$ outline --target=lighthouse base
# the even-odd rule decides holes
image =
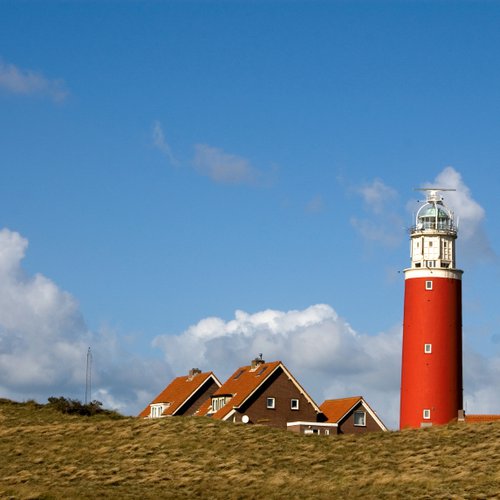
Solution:
[[[410,269],[405,271],[405,301],[404,308],[401,395],[400,428],[410,427],[418,428],[444,424],[457,420],[459,411],[462,410],[462,336],[461,311],[461,270],[418,270]]]

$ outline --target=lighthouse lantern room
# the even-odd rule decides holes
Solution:
[[[411,267],[405,270],[405,286],[400,417],[400,428],[411,427],[415,428],[447,423],[457,418],[462,408],[462,338],[461,287],[462,271],[456,268],[455,246],[457,235],[457,228],[453,214],[444,204],[440,192],[447,189],[425,189],[427,198],[416,214],[415,225],[410,228]]]

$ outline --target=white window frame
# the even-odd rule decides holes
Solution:
[[[292,397],[291,402],[291,410],[299,410],[299,399],[293,399]]]
[[[431,416],[431,410],[429,409],[424,409],[423,412],[423,419],[426,420],[430,420]]]
[[[431,344],[427,343],[429,344],[424,344],[424,353],[427,354],[431,354],[432,352],[432,344]]]
[[[266,408],[269,409],[275,409],[276,407],[276,401],[274,397],[267,397],[266,400]]]
[[[225,396],[219,397],[220,396],[216,397],[212,397],[212,410],[214,413],[218,411],[226,405],[227,399]]]
[[[361,427],[366,427],[366,412],[362,410],[358,410],[354,412],[353,417],[354,422],[354,426]],[[362,423],[356,423],[356,418],[357,414],[358,416],[362,415]]]
[[[151,407],[150,414],[150,418],[158,418],[162,417],[163,412],[166,407],[166,405],[160,404],[152,404]]]
[[[432,290],[433,288],[433,281],[431,280],[426,280],[425,283],[425,289],[428,290]]]

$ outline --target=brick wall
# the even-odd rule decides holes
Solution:
[[[341,422],[339,422],[338,433],[341,434],[354,434],[363,433],[382,430],[375,420],[371,416],[362,405],[361,401],[348,416]],[[366,415],[366,426],[358,426],[354,425],[354,411],[364,411]]]
[[[218,386],[212,378],[206,381],[186,404],[177,411],[176,415],[189,416],[193,415],[204,402],[211,397],[211,396],[218,388]]]
[[[249,416],[249,423],[266,425],[275,427],[286,428],[286,423],[292,421],[316,421],[317,414],[314,408],[300,392],[294,384],[280,368],[272,375],[266,381],[252,397],[241,409],[237,410],[233,421],[240,422],[243,415]],[[267,398],[275,398],[275,409],[267,409]],[[291,399],[298,399],[299,403],[299,410],[291,410]]]

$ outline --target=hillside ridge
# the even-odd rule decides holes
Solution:
[[[296,435],[286,431],[260,426],[246,426],[212,420],[204,417],[179,417],[151,419],[67,416],[43,405],[0,400],[0,498],[24,499],[101,498],[225,498],[254,498],[258,496],[274,498],[392,497],[425,498],[496,498],[500,481],[500,422],[473,425],[457,424],[430,429],[325,437]]]

